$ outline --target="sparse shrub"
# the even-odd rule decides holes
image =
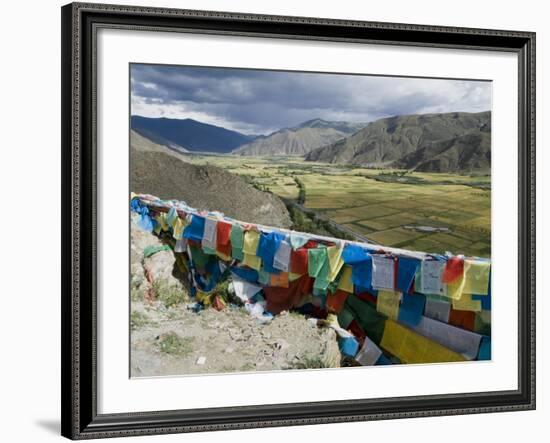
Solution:
[[[189,354],[193,351],[192,343],[194,338],[188,337],[182,338],[174,332],[168,332],[157,337],[157,345],[161,353],[177,356],[185,356]]]
[[[130,317],[130,325],[132,330],[134,330],[142,327],[148,324],[149,322],[148,316],[139,311],[132,311]]]

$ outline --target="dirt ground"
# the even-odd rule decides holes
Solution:
[[[313,326],[300,314],[283,313],[275,317],[270,323],[262,324],[242,308],[230,307],[220,311],[211,308],[195,313],[185,304],[168,308],[161,305],[153,306],[135,301],[132,305],[131,326],[131,373],[133,377],[255,371],[339,367],[340,359],[335,333],[330,329]]]

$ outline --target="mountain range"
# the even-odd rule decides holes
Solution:
[[[304,158],[309,161],[345,164],[355,164],[373,167],[395,167],[430,172],[458,172],[490,169],[491,125],[491,111],[476,113],[468,113],[460,112],[433,114],[407,115],[384,118],[370,123],[357,132],[346,138],[311,151]]]
[[[158,145],[170,148],[173,152],[208,152],[249,156],[295,155],[304,157],[306,161],[311,161],[341,164],[355,164],[370,167],[390,167],[428,172],[452,172],[489,171],[491,163],[491,111],[476,113],[457,112],[449,113],[403,115],[380,119],[367,124],[324,120],[319,118],[307,121],[294,127],[281,129],[268,135],[252,136],[190,119],[181,120],[162,118],[131,117],[132,130]]]
[[[262,155],[297,155],[302,156],[317,148],[330,144],[346,137],[360,130],[365,124],[361,123],[339,122],[340,121],[332,122],[317,118],[312,120],[307,121],[297,126],[290,128],[284,128],[272,133],[267,136],[260,136],[249,143],[243,145],[233,151],[234,154],[255,156]]]
[[[200,122],[192,119],[187,119],[151,118],[139,116],[131,116],[131,129],[154,142],[182,152],[200,152],[228,153],[240,146],[252,140],[256,136],[251,136],[217,126]]]

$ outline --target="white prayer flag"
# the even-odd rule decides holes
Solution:
[[[384,256],[372,255],[372,287],[376,289],[378,288],[394,290],[395,264],[393,258]]]
[[[273,263],[273,267],[280,270],[284,272],[289,272],[289,267],[291,252],[292,249],[290,243],[285,240],[280,242],[279,247],[276,252]]]
[[[442,281],[442,276],[445,266],[445,262],[437,260],[423,260],[421,264],[421,285],[420,292],[425,294],[446,295],[446,288]]]

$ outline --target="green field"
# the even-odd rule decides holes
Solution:
[[[476,176],[441,173],[423,173],[372,169],[307,162],[295,157],[254,157],[199,155],[190,155],[188,160],[197,164],[210,164],[222,167],[241,176],[260,189],[272,192],[285,200],[303,203],[303,208],[382,245],[436,253],[449,252],[490,258],[491,246],[491,203],[490,176]],[[300,191],[297,181],[305,188],[305,199],[299,200]],[[426,228],[438,228],[445,232],[427,232]]]

